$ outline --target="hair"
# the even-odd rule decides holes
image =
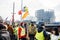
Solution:
[[[38,32],[39,32],[43,31],[43,27],[38,27]]]
[[[31,22],[31,26],[34,26],[33,22],[32,24]]]
[[[9,24],[6,25],[9,26]]]
[[[23,22],[22,23],[21,21],[20,26],[23,26]]]
[[[41,26],[44,26],[44,23],[42,23],[36,26],[38,26],[38,32],[44,31],[42,30],[45,29]]]
[[[24,23],[24,27],[28,26],[26,25],[28,24]]]
[[[57,35],[59,35],[58,28],[54,28],[53,30],[55,31],[55,35],[59,36]]]
[[[0,24],[0,30],[5,29],[7,28],[2,24]]]

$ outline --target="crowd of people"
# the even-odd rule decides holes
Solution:
[[[1,19],[0,22],[0,40],[60,40],[60,35],[57,27],[53,28],[49,28],[51,29],[48,31],[46,31],[45,24],[43,22],[41,25],[37,25],[32,22],[31,23],[21,22],[20,23],[15,25],[15,27],[14,27],[11,25],[7,23],[2,21]],[[37,26],[38,26],[38,27],[37,28]]]

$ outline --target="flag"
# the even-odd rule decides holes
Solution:
[[[18,15],[21,15],[22,14],[22,10],[20,10],[19,12],[18,10]]]
[[[5,22],[8,18],[7,16],[5,19]]]
[[[26,18],[28,15],[28,10],[27,13],[26,11],[22,17],[22,19]]]
[[[25,5],[24,10],[24,16],[23,14],[22,19],[23,19],[27,17],[29,13],[28,14],[28,9]]]

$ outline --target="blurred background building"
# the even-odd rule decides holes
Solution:
[[[49,10],[45,11],[44,9],[39,9],[41,10],[37,10],[35,13],[36,19],[37,17],[37,22],[43,22],[48,23],[55,22],[55,19],[54,10]]]

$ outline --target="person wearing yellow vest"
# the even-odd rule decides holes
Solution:
[[[21,40],[19,39],[23,40],[26,40],[26,31],[24,27],[23,28],[23,23],[21,23],[19,28],[18,29],[18,39]]]
[[[36,30],[37,30],[35,25],[34,25],[32,22],[30,26],[29,24],[28,31],[29,39],[32,40],[34,40],[36,32]]]
[[[14,30],[15,39],[18,40],[17,33],[18,35],[17,30],[18,32],[18,27],[15,27]]]
[[[35,36],[36,40],[48,40],[46,31],[42,29],[44,28],[43,27],[41,27],[45,25],[41,24],[42,25],[38,27],[38,31]]]

